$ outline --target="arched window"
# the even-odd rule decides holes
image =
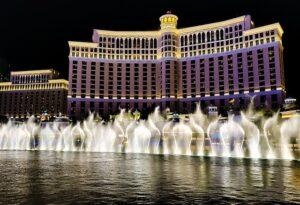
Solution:
[[[196,44],[197,38],[196,39],[196,34],[193,34],[193,44]]]
[[[189,35],[189,45],[192,45],[192,35]]]
[[[214,41],[215,34],[214,36],[215,33],[213,32],[215,31],[211,31],[211,41]]]
[[[140,48],[141,44],[141,39],[137,39],[137,46],[135,47]]]
[[[150,48],[154,48],[154,41],[152,37],[150,40]]]
[[[201,43],[201,33],[196,34],[198,35],[198,43]]]
[[[205,33],[201,33],[202,39],[202,43],[205,43]]]
[[[123,38],[121,38],[120,41],[120,48],[123,48],[124,47],[123,42]],[[127,39],[125,39],[125,44],[127,44]]]
[[[116,48],[120,48],[120,44],[119,39],[118,37],[116,40]]]
[[[184,37],[182,35],[180,39],[181,41],[181,46],[184,46]]]
[[[219,30],[217,30],[216,33],[216,40],[218,41],[220,39],[219,36]]]
[[[108,41],[108,46],[110,49],[111,45],[111,38],[109,36]]]
[[[130,39],[132,38],[128,39],[128,48],[132,48],[132,39]]]
[[[148,48],[149,48],[149,39],[147,39],[149,38],[145,39],[145,47]]]
[[[210,42],[210,32],[207,32],[207,42]]]
[[[239,30],[242,30],[242,25],[240,23],[239,28]]]
[[[154,39],[154,48],[157,48],[157,39]]]
[[[225,30],[221,29],[220,34],[220,39],[223,40],[224,40],[224,31]]]

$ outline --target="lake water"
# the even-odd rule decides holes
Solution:
[[[97,153],[62,152],[48,152],[26,151],[22,152],[12,151],[0,151],[0,204],[75,204],[132,203],[149,204],[162,202],[172,204],[194,203],[221,204],[252,203],[300,203],[300,161],[249,159],[219,158],[180,156],[172,156],[137,154]]]

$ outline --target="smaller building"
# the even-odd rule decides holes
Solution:
[[[287,98],[284,100],[284,104],[283,107],[281,111],[281,115],[282,119],[288,119],[292,117],[296,117],[295,116],[300,114],[299,106],[297,104],[297,100],[294,98]]]
[[[66,115],[67,109],[67,103],[68,81],[63,79],[59,79],[59,73],[52,69],[45,70],[14,71],[10,73],[10,82],[0,82],[0,115],[4,115],[8,117],[21,118],[25,118],[32,115],[40,116],[44,113],[46,113],[50,116]]]

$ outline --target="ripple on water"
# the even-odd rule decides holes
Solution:
[[[300,161],[262,160],[177,156],[147,155],[135,154],[89,153],[26,152],[0,152],[0,204],[13,204],[17,203],[32,204],[39,204],[50,203],[57,204],[76,203],[80,204],[101,203],[132,203],[149,204],[162,202],[172,204],[194,203],[219,204],[254,203],[272,203],[276,202],[283,203],[300,203]]]

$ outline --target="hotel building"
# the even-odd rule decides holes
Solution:
[[[237,107],[247,104],[252,96],[256,96],[254,105],[259,106],[277,107],[282,104],[285,94],[282,36],[283,31],[279,23],[272,24],[255,28],[250,16],[248,15],[220,22],[185,28],[177,28],[178,16],[168,13],[160,17],[160,30],[154,31],[119,31],[93,30],[93,42],[69,42],[69,76],[68,109],[69,115],[80,117],[90,110],[102,114],[115,113],[120,108],[149,109],[159,106],[163,109],[169,108],[173,111],[184,113],[192,112],[196,102],[200,102],[202,106],[211,105],[219,107],[224,107],[233,102]]]
[[[11,72],[10,77],[10,82],[4,82],[0,83],[0,115],[4,115],[10,117],[20,118],[24,118],[30,115],[34,115],[38,116],[46,112],[51,116],[56,116],[60,114],[67,115],[67,103],[68,81],[62,79],[58,79],[59,76],[57,71],[50,69],[48,70],[43,70],[21,71]]]

